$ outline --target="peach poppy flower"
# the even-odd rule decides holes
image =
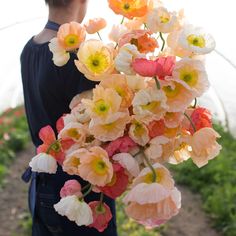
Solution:
[[[67,140],[70,139],[74,141],[76,143],[82,146],[85,142],[87,131],[85,126],[79,123],[75,122],[71,123],[70,123],[63,128],[58,135],[58,138],[63,140]]]
[[[107,118],[103,120],[96,118],[91,120],[90,124],[89,125],[89,132],[97,139],[103,142],[113,141],[123,136],[126,128],[126,125],[130,122],[130,118],[128,110],[127,110],[123,112],[119,112],[112,114],[110,114]]]
[[[147,83],[144,77],[137,75],[132,75],[128,76],[128,74],[126,77],[127,83],[129,87],[134,93],[139,91],[140,90],[145,89],[147,87]]]
[[[85,153],[86,151],[86,149],[81,149],[77,148],[77,150],[75,150],[66,156],[65,161],[63,163],[62,168],[63,166],[63,171],[70,175],[79,175],[78,166],[79,168],[80,162],[80,155]]]
[[[155,8],[148,13],[147,18],[147,27],[154,33],[160,32],[165,33],[169,33],[173,31],[179,30],[181,27],[181,25],[182,15],[179,15],[175,12],[169,12],[166,8],[162,7],[157,7],[159,8]]]
[[[179,126],[183,120],[184,118],[184,116],[182,112],[167,112],[164,117],[164,123],[167,128],[175,128]]]
[[[86,32],[84,27],[80,24],[76,22],[70,22],[72,23],[68,23],[61,25],[58,31],[57,36],[59,44],[67,51],[72,51],[79,48],[79,47],[86,37]]]
[[[135,45],[140,53],[145,53],[154,52],[157,47],[158,49],[158,44],[156,39],[150,37],[151,35],[150,31],[146,30],[141,30],[134,30],[122,36],[122,37],[119,41],[119,47],[121,47],[125,45],[126,44],[130,44],[128,43]]]
[[[216,139],[221,137],[220,136],[214,129],[206,127],[199,130],[195,133],[193,135],[190,139],[190,143],[189,143],[192,148],[191,156],[194,163],[200,168],[208,164],[208,161],[213,159],[220,154],[220,150],[223,148],[217,143]]]
[[[95,40],[91,39],[86,41],[82,43],[77,54],[78,60],[75,60],[75,64],[79,71],[85,75],[89,80],[96,81],[101,81],[104,76],[105,75],[110,74],[114,71],[114,67],[113,52],[111,48],[103,43],[103,42],[99,40]]]
[[[109,6],[116,14],[122,15],[128,18],[128,19],[132,19],[135,17],[141,17],[145,16],[148,10],[148,0],[108,0]]]
[[[53,55],[53,59],[52,59],[55,65],[60,67],[66,65],[70,58],[70,54],[60,45],[57,38],[53,38],[51,41],[50,39],[49,48]]]
[[[180,83],[176,81],[173,81],[173,79],[169,78],[168,81],[163,82],[162,85],[162,89],[164,92],[167,98],[167,99],[166,103],[168,107],[167,111],[170,112],[181,112],[185,110],[191,103],[195,97],[191,90],[190,90],[185,87]]]
[[[137,58],[144,58],[145,56],[145,55],[140,53],[135,45],[130,44],[126,44],[119,49],[119,52],[115,59],[115,67],[117,71],[122,72],[127,75],[134,75],[135,73],[132,67],[132,62]]]
[[[125,21],[124,23],[125,27],[126,27],[130,30],[139,30],[144,23],[143,18],[134,18],[131,20]]]
[[[125,209],[127,215],[136,221],[150,228],[156,227],[165,222],[174,216],[178,214],[181,207],[181,194],[176,188],[170,189],[172,190],[167,189],[163,186],[157,183],[148,184],[142,183],[133,188],[127,195],[124,199],[124,201],[127,206]]]
[[[120,153],[113,156],[112,159],[117,162],[128,172],[130,176],[135,177],[137,177],[138,176],[140,172],[140,168],[138,163],[136,159],[131,154],[127,153]]]
[[[81,153],[80,158],[80,164],[78,168],[79,174],[83,179],[89,182],[93,185],[98,185],[96,186],[102,187],[111,182],[113,175],[113,169],[112,164],[109,159],[108,155],[106,151],[100,147],[96,146],[93,147],[86,151]]]
[[[99,85],[98,84],[94,90],[93,88],[93,96],[92,100],[86,99],[82,99],[82,102],[86,108],[87,111],[91,118],[98,118],[105,119],[111,115],[112,114],[117,113],[120,109],[122,101],[122,99],[119,95],[114,89],[110,88],[103,88],[103,87]]]
[[[92,18],[94,19],[89,19],[89,21],[84,24],[86,25],[84,25],[88,34],[94,34],[105,28],[107,25],[107,23],[105,19],[103,18]]]
[[[205,67],[202,61],[188,58],[183,58],[183,59],[176,63],[175,67],[173,71],[173,78],[176,82],[177,81],[187,88],[187,89],[192,91],[196,97],[200,97],[204,92],[206,92],[210,85],[209,84],[208,77],[206,72]]]
[[[102,203],[99,201],[94,201],[89,203],[89,207],[91,208],[93,215],[93,223],[87,227],[91,227],[96,229],[100,232],[102,232],[108,227],[108,223],[110,222],[112,218],[112,214],[110,209],[108,205],[106,203]]]
[[[168,161],[169,157],[173,154],[174,149],[173,142],[168,138],[164,136],[158,136],[154,138],[149,142],[149,146],[145,151],[145,155],[153,162],[163,163]]]
[[[93,95],[93,90],[91,89],[92,90],[87,90],[82,92],[79,94],[76,95],[76,97],[75,95],[71,101],[69,106],[72,111],[75,107],[76,107],[81,103],[82,99],[92,99]]]
[[[118,25],[113,25],[110,33],[109,34],[109,39],[114,42],[117,43],[118,43],[118,42],[122,36],[129,32],[129,29],[122,24],[122,25],[120,24]]]
[[[130,128],[129,129],[129,135],[132,140],[136,143],[142,146],[144,146],[148,143],[150,139],[149,135],[149,131],[145,124],[140,121],[134,119],[131,124]]]
[[[113,89],[121,96],[122,100],[121,104],[121,108],[129,108],[131,105],[133,97],[134,96],[132,91],[129,87],[125,75],[118,74],[114,74],[106,78],[104,78],[99,85],[105,88],[111,88]]]
[[[165,94],[161,90],[159,91],[158,92],[156,88],[147,88],[136,93],[132,103],[133,107],[133,111],[137,120],[140,120],[146,124],[149,124],[151,121],[156,120],[160,120],[164,115],[168,107],[167,108],[166,102],[167,100]]]

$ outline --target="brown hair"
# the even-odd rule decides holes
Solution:
[[[67,6],[73,1],[71,0],[45,0],[46,4],[48,4],[49,6],[56,7],[60,7]]]

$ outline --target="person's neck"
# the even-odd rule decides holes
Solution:
[[[59,24],[61,25],[67,23],[74,21],[81,23],[83,19],[82,20],[79,16],[78,10],[69,8],[67,10],[58,8],[59,9],[50,9],[49,14],[48,20],[49,18],[49,20]]]

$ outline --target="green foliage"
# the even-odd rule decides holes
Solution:
[[[14,109],[9,109],[0,115],[0,186],[1,184],[5,173],[7,172],[4,170],[8,168],[6,168],[11,162],[15,156],[15,152],[17,152],[24,149],[27,144],[29,140],[29,136],[28,127],[23,107],[18,107]]]
[[[183,164],[178,166],[171,166],[175,174],[175,178],[179,184],[183,184],[189,186],[194,191],[201,194],[204,203],[204,207],[214,221],[215,227],[223,232],[225,236],[236,236],[236,152],[236,140],[228,133],[223,131],[222,127],[216,126],[216,128],[222,137],[219,141],[223,148],[219,156],[214,161],[210,161],[208,165],[200,169],[197,168],[190,160]]]
[[[144,227],[138,224],[132,220],[127,217],[124,210],[124,206],[122,203],[121,199],[120,199],[118,200],[117,201],[117,219],[118,231],[118,235],[123,236],[158,236],[160,231],[159,229],[152,230],[148,230]]]

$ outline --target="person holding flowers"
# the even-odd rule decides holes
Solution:
[[[112,42],[107,44],[103,41],[99,31],[106,27],[107,23],[103,18],[92,19],[83,25],[79,23],[84,18],[72,18],[75,4],[80,3],[80,10],[86,8],[86,1],[61,1],[60,6],[68,6],[69,18],[57,18],[53,13],[68,8],[60,8],[56,2],[50,2],[51,10],[51,19],[62,25],[49,21],[44,31],[30,41],[31,49],[25,48],[22,57],[22,71],[27,113],[32,135],[37,142],[37,155],[32,158],[29,165],[38,177],[35,225],[35,235],[94,235],[117,235],[116,229],[114,200],[125,195],[123,199],[126,214],[136,222],[148,228],[158,227],[177,215],[181,207],[181,193],[175,186],[174,180],[166,166],[167,163],[177,165],[191,159],[198,169],[206,165],[219,154],[221,147],[216,140],[221,136],[213,129],[211,113],[208,109],[198,106],[198,100],[210,87],[203,57],[215,48],[215,42],[212,36],[199,27],[185,24],[183,11],[173,12],[166,9],[160,0],[108,0],[108,5],[113,12],[122,17],[121,24],[113,26],[109,37]],[[42,54],[38,48],[34,51],[35,45],[42,47],[42,39],[45,34],[49,37],[47,43],[52,54],[47,50]],[[44,68],[40,68],[44,54]],[[47,34],[47,29],[51,30],[51,35]],[[86,40],[87,33],[92,36]]]

